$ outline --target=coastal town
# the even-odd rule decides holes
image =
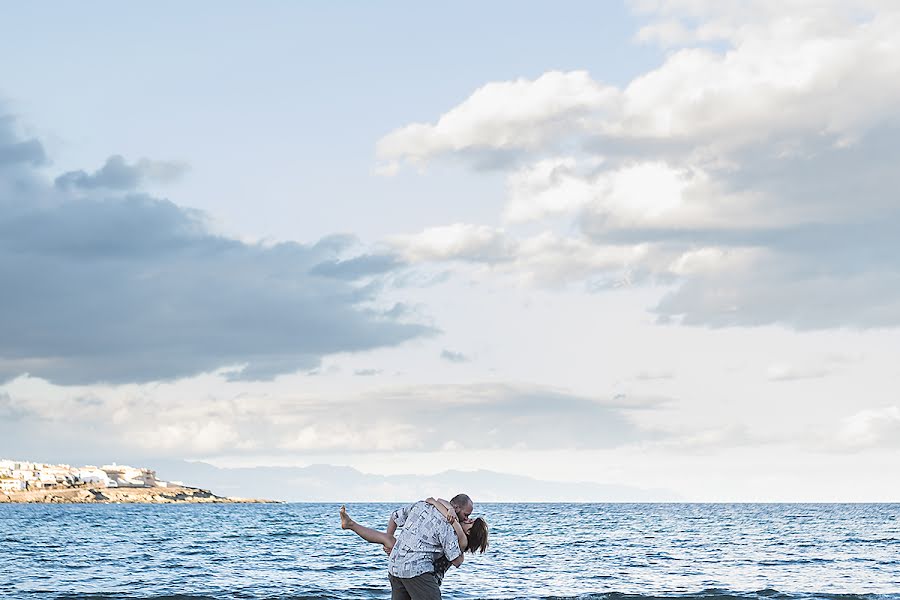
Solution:
[[[19,492],[35,490],[64,489],[83,487],[118,488],[161,488],[182,486],[182,482],[170,482],[159,480],[154,470],[147,468],[138,468],[114,463],[110,465],[73,467],[66,464],[49,464],[20,460],[0,459],[0,492]]]
[[[153,469],[113,464],[98,466],[91,465],[76,467],[65,464],[48,464],[24,460],[0,459],[0,503],[33,503],[56,504],[87,503],[133,503],[156,504],[191,503],[267,503],[273,501],[260,499],[225,497],[219,496],[208,490],[186,485],[179,481],[161,481]]]

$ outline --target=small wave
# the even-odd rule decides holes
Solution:
[[[900,594],[859,594],[847,593],[843,594],[827,593],[789,593],[771,589],[766,589],[749,592],[743,592],[718,589],[709,589],[693,593],[665,593],[648,595],[613,592],[583,594],[575,596],[555,596],[547,597],[540,600],[774,600],[900,600]]]
[[[345,600],[349,598],[357,600],[362,596],[358,593],[347,596],[328,594],[273,596],[272,595],[258,596],[235,592],[221,595],[186,595],[182,594],[166,595],[138,596],[119,593],[99,593],[69,594],[54,596],[55,600],[233,600],[237,599],[254,600]],[[371,597],[383,596],[384,592],[380,589],[378,594]]]
[[[772,589],[766,589],[749,592],[734,591],[719,589],[709,589],[691,593],[664,593],[647,595],[616,592],[588,593],[572,596],[546,596],[528,600],[900,600],[900,593],[895,594],[811,593],[787,593]],[[259,596],[240,592],[211,595],[187,595],[183,594],[155,595],[125,595],[118,593],[63,594],[55,596],[55,600],[233,600],[237,598],[245,598],[249,600],[358,600],[362,598],[381,598],[386,597],[384,588],[356,588],[339,593],[314,592],[276,596],[269,595]],[[523,598],[479,598],[467,597],[467,600],[526,600]]]
[[[56,596],[56,600],[220,600],[216,597],[207,595],[182,595],[184,594],[144,596],[124,595],[121,593],[91,593],[79,594],[64,594]]]
[[[114,593],[69,593],[53,596],[54,600],[234,600],[238,599],[253,600],[344,600],[348,598],[359,599],[361,595],[356,593],[346,597],[332,594],[308,594],[279,596],[265,595],[258,596],[241,592],[224,593],[213,595],[203,594],[199,595],[193,594],[134,595],[116,592]],[[35,594],[46,598],[46,592],[40,592]],[[383,595],[383,590],[379,590],[378,596]]]
[[[836,562],[835,560],[815,557],[811,558],[792,559],[772,560],[762,560],[757,562],[756,564],[762,566],[800,565],[801,564],[830,563]]]

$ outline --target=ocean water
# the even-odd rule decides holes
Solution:
[[[491,526],[490,547],[484,555],[467,555],[463,567],[449,571],[442,587],[444,598],[583,598],[587,600],[640,600],[652,598],[762,599],[900,600],[900,504],[478,504],[474,515],[484,516]],[[120,598],[267,599],[374,599],[390,597],[384,551],[339,528],[338,504],[268,505],[0,505],[0,598],[116,599]],[[348,504],[348,511],[360,523],[382,529],[394,504]]]

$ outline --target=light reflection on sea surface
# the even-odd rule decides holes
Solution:
[[[478,504],[475,513],[486,517],[491,527],[490,549],[483,555],[467,555],[463,568],[449,572],[442,587],[444,598],[548,598],[621,593],[648,596],[700,595],[704,597],[804,598],[846,594],[878,594],[900,600],[900,504],[861,505],[671,504]],[[161,598],[176,595],[212,598],[388,598],[387,560],[380,548],[339,529],[338,504],[288,504],[284,505],[0,505],[0,592],[3,598]],[[394,504],[350,504],[347,510],[361,523],[382,529]]]

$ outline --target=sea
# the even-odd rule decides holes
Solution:
[[[441,587],[444,599],[516,599],[650,600],[660,598],[719,600],[900,600],[900,504],[544,504],[478,503],[472,516],[484,516],[490,525],[490,546],[485,554],[467,555],[463,567],[449,571]],[[380,546],[369,544],[339,526],[338,504],[294,503],[289,504],[155,505],[0,505],[0,599],[208,599],[389,599],[386,556]],[[365,525],[383,529],[394,504],[347,504],[351,517]]]

